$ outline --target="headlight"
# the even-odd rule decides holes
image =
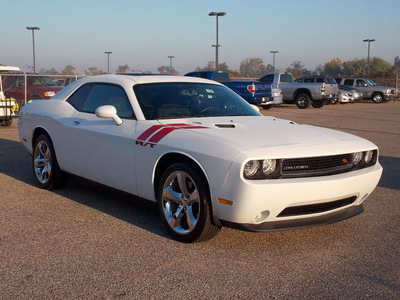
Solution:
[[[370,163],[373,156],[373,152],[371,149],[370,151],[367,151],[365,152],[364,161],[367,165],[368,164]]]
[[[269,175],[273,173],[275,171],[276,167],[276,160],[274,159],[267,159],[263,161],[262,170],[265,175]]]
[[[362,158],[363,154],[362,152],[357,152],[353,154],[353,161],[354,165],[355,165],[359,164]]]
[[[260,179],[275,178],[279,177],[279,167],[278,169],[279,163],[279,159],[278,161],[274,159],[266,159],[264,160],[251,160],[247,162],[244,166],[243,174],[245,179]]]
[[[53,91],[46,91],[45,93],[44,91],[44,96],[49,97],[53,97],[55,94],[55,92]]]
[[[245,178],[251,178],[255,176],[260,168],[260,164],[259,161],[255,160],[252,160],[247,162],[244,168],[244,174]]]
[[[367,150],[369,151],[359,152],[353,153],[353,166],[356,168],[362,168],[374,165],[376,163],[377,159],[377,154],[378,156],[377,150]]]

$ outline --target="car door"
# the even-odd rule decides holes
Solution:
[[[364,93],[366,98],[367,98],[371,97],[372,93],[372,88],[371,90],[370,86],[365,79],[357,79],[355,85],[356,87],[362,89]]]
[[[24,87],[24,77],[20,76],[10,75],[6,77],[6,78],[3,86],[5,94],[14,98],[20,100],[24,99],[24,91],[25,90],[20,87]]]
[[[77,111],[73,117],[63,121],[65,130],[62,138],[64,145],[58,149],[62,162],[63,169],[74,174],[133,194],[137,192],[134,171],[134,138],[136,123],[131,105],[123,87],[114,84],[96,83],[90,83],[83,86],[70,96],[67,102],[71,104]],[[117,113],[123,121],[122,125],[117,126],[114,120],[100,118],[95,115],[95,110],[101,105],[112,105],[117,108]]]

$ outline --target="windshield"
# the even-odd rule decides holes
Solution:
[[[57,86],[57,84],[51,77],[45,76],[36,76],[32,77],[28,77],[28,85],[35,86]]]
[[[260,114],[244,100],[233,91],[223,86],[211,84],[193,83],[182,82],[184,83],[170,82],[172,83],[159,83],[143,84],[134,86],[135,93],[144,115],[147,120],[177,118],[206,117],[231,116],[260,116]]]
[[[377,84],[371,79],[366,79],[366,80],[369,84],[369,85],[373,86],[377,86],[379,84]]]

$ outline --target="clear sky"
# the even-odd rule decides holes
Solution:
[[[18,66],[24,70],[33,63],[32,52],[32,32],[27,30],[26,26],[37,26],[41,29],[35,32],[36,70],[54,68],[60,72],[68,64],[75,66],[78,74],[92,66],[107,71],[107,55],[103,52],[110,51],[110,72],[115,71],[119,65],[129,65],[130,69],[156,72],[158,66],[169,65],[168,56],[174,56],[172,63],[174,68],[182,74],[207,65],[209,61],[215,61],[215,49],[211,45],[216,44],[216,18],[208,16],[209,12],[226,12],[226,16],[219,18],[219,63],[226,62],[230,69],[238,69],[244,59],[254,57],[262,58],[265,65],[272,64],[271,50],[276,50],[276,67],[283,71],[294,61],[300,61],[310,70],[335,58],[339,58],[343,61],[367,57],[367,43],[363,43],[362,39],[376,39],[371,45],[371,57],[376,56],[386,60],[392,64],[396,56],[400,56],[400,0],[336,0],[332,1],[318,0],[200,0],[62,0],[0,0],[2,30],[0,32],[0,64]]]

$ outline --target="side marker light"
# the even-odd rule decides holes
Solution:
[[[219,198],[218,197],[218,201],[219,203],[231,206],[233,205],[233,201],[228,200]]]

